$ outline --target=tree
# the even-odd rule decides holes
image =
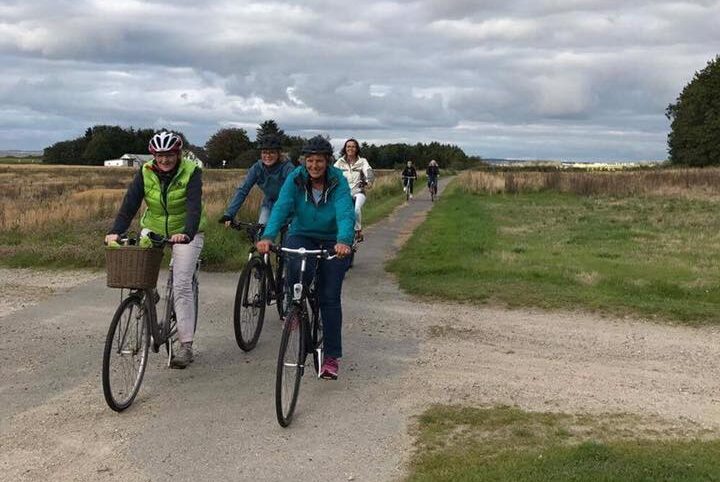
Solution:
[[[256,130],[256,141],[259,141],[263,136],[268,135],[274,135],[281,139],[281,141],[284,145],[285,138],[285,134],[283,130],[279,128],[277,124],[274,120],[270,119],[262,122]]]
[[[90,140],[82,154],[82,158],[85,164],[98,165],[102,165],[105,160],[118,158],[128,151],[128,149],[134,147],[135,141],[135,131],[131,128],[130,130],[126,130],[118,126],[112,126],[100,125],[92,128],[92,132]]]
[[[671,163],[695,166],[720,165],[720,56],[716,56],[713,60],[709,61],[704,69],[695,73],[694,77],[685,87],[674,104],[667,105],[666,116],[671,122],[671,130],[668,136],[668,150]]]
[[[135,129],[131,127],[127,129],[119,126],[97,125],[86,129],[83,136],[75,139],[58,142],[44,149],[43,162],[61,164],[86,164],[101,165],[106,160],[118,158],[126,153],[142,154],[148,152],[148,142],[156,131],[152,129]],[[189,145],[187,140],[181,132],[176,132],[183,140],[185,146]]]
[[[239,156],[244,152],[252,148],[252,145],[245,130],[240,128],[222,128],[209,139],[205,145],[209,163],[214,166],[221,166],[223,160],[226,160],[231,166]]]

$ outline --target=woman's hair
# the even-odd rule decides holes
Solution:
[[[349,141],[350,142],[354,142],[357,148],[357,154],[356,152],[357,157],[360,157],[361,152],[359,143],[356,139],[352,138],[346,140],[340,152],[343,157],[346,155],[346,147]]]

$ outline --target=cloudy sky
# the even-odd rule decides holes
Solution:
[[[81,135],[86,127],[99,123],[180,129],[197,145],[223,126],[245,127],[253,138],[258,122],[272,117],[289,133],[306,136],[326,132],[338,143],[349,135],[368,142],[446,142],[459,144],[467,153],[491,157],[614,160],[665,159],[668,124],[663,111],[695,73],[720,52],[720,1],[528,0],[345,1],[259,2],[224,0],[0,0],[0,149],[41,149],[51,143]]]

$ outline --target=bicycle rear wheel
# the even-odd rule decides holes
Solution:
[[[287,427],[291,422],[297,402],[301,378],[304,370],[305,352],[305,322],[303,317],[308,316],[301,307],[295,305],[289,312],[286,318],[281,339],[281,343],[277,361],[275,398],[276,412],[278,423],[283,427]]]
[[[252,257],[244,268],[238,282],[235,299],[233,317],[235,337],[238,345],[244,351],[251,351],[256,345],[262,329],[265,310],[266,279],[265,272],[266,266],[260,258]]]
[[[275,271],[275,287],[276,307],[281,321],[285,315],[286,302],[285,293],[285,272],[284,259],[282,256],[278,256]]]
[[[150,339],[148,318],[151,300],[139,294],[134,294],[123,300],[117,310],[112,320],[107,334],[103,357],[102,376],[103,391],[105,399],[110,408],[118,412],[125,410],[132,404],[140,388],[147,365],[148,354]]]

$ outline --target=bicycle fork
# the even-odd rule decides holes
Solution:
[[[306,258],[301,259],[300,278],[300,282],[293,284],[293,301],[302,306],[303,291],[304,287],[302,283],[306,268]],[[320,378],[322,363],[323,365],[323,351],[321,347],[314,347],[314,351],[316,352],[318,361],[317,378]],[[305,346],[312,346],[312,333],[306,333],[303,342]],[[304,360],[301,368],[301,373],[304,374]],[[311,316],[310,312],[305,314],[309,317]],[[305,353],[307,354],[307,349],[304,349]],[[300,320],[301,323],[304,323],[304,320]],[[310,328],[308,323],[306,327]]]

